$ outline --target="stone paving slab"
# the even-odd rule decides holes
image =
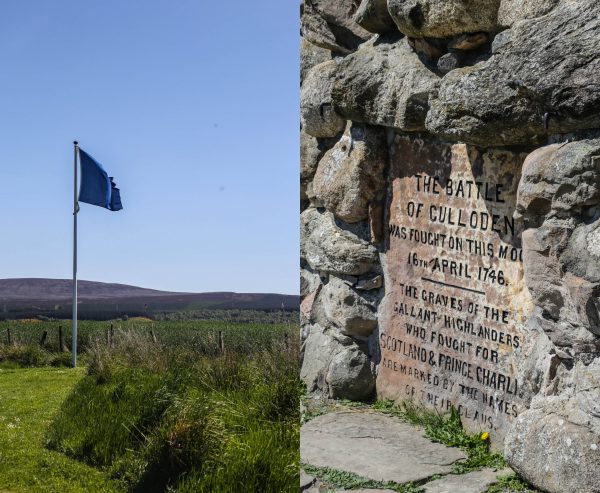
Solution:
[[[476,471],[460,475],[449,475],[426,484],[425,486],[425,493],[485,493],[489,487],[497,483],[497,477],[506,475],[512,472],[510,469],[502,470],[483,469],[485,470]]]
[[[418,429],[395,418],[381,413],[349,412],[336,412],[316,417],[301,427],[301,462],[320,467],[327,467],[350,472],[377,481],[392,481],[400,483],[415,481],[422,481],[436,474],[446,474],[450,472],[454,463],[467,457],[460,449],[446,447],[428,440]]]
[[[300,473],[300,490],[301,492],[306,490],[312,486],[315,482],[315,478],[306,473],[305,471],[301,470]]]
[[[353,493],[396,493],[392,490],[384,489],[354,489],[352,490],[336,490],[336,493],[342,493],[351,491]]]
[[[307,489],[304,489],[300,491],[303,493],[323,493],[323,491],[326,491],[324,485],[322,488],[318,486],[322,483],[316,483],[318,484],[314,484]]]

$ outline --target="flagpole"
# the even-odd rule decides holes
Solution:
[[[72,365],[74,369],[77,364],[77,214],[79,209],[77,192],[78,182],[78,168],[77,164],[78,152],[78,142],[74,140],[74,192],[73,215],[73,294],[72,317]]]

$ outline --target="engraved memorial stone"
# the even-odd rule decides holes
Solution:
[[[379,344],[381,352],[377,389],[378,397],[397,400],[412,399],[445,413],[455,406],[462,416],[464,424],[471,429],[490,431],[502,435],[504,423],[515,418],[523,408],[523,395],[515,370],[515,363],[527,342],[521,327],[531,308],[530,297],[524,285],[521,246],[522,224],[513,216],[521,165],[525,156],[502,150],[479,151],[463,144],[437,143],[397,136],[392,149],[387,239],[383,261],[386,284],[386,294],[380,308]]]

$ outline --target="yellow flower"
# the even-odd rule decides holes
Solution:
[[[483,432],[485,433],[482,433],[480,438],[481,438],[482,441],[488,440],[489,437],[489,433],[487,432]]]

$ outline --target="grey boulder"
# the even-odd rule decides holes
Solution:
[[[319,139],[308,134],[301,130],[300,135],[300,177],[301,181],[306,181],[312,179],[317,169],[319,162],[327,150],[329,150],[338,141],[335,139]]]
[[[375,297],[360,293],[355,290],[344,281],[331,275],[329,281],[322,289],[319,295],[319,302],[322,304],[325,316],[330,324],[339,329],[343,333],[351,336],[366,337],[370,335],[377,326],[377,320],[376,307],[377,301]]]
[[[316,273],[312,271],[307,265],[301,267],[300,272],[300,296],[303,298],[308,295],[314,292],[321,283],[321,277]]]
[[[397,39],[372,41],[362,45],[358,51],[344,58],[340,63],[339,71],[332,90],[332,98],[335,109],[343,117],[353,121],[394,128],[406,131],[424,130],[427,112],[429,108],[429,97],[438,87],[439,77],[425,66],[410,46],[406,38]]]
[[[527,326],[539,347],[521,366],[520,380],[527,382],[526,391],[531,400],[530,408],[521,413],[506,436],[505,451],[509,464],[523,477],[541,490],[553,493],[568,491],[598,493],[600,482],[600,208],[600,140],[584,140],[547,146],[531,153],[524,162],[517,198],[517,213],[523,217],[528,228],[523,232],[523,258],[525,281],[536,308]]]
[[[332,105],[331,93],[337,69],[337,62],[333,60],[316,65],[311,69],[303,83],[300,93],[301,128],[308,134],[314,137],[327,138],[334,137],[343,131],[346,121],[336,113]]]
[[[310,392],[319,392],[331,398],[357,400],[366,399],[372,396],[375,386],[375,366],[366,353],[364,348],[350,338],[334,332],[326,330],[316,324],[311,327],[304,348],[304,357],[301,369],[300,376]]]
[[[505,442],[505,454],[511,467],[521,476],[541,490],[552,493],[574,492],[581,493],[599,493],[600,484],[600,360],[597,356],[592,363],[577,362],[573,368],[562,365],[555,370],[556,376],[555,391],[549,395],[536,397],[531,408],[520,415],[510,429]]]
[[[341,275],[360,275],[369,272],[379,262],[378,251],[364,239],[365,233],[359,224],[354,228],[335,220],[333,214],[328,212],[320,212],[312,207],[302,212],[300,221],[301,227],[301,243],[300,248],[301,258],[307,261],[312,269]]]
[[[321,326],[315,324],[306,328],[307,336],[303,348],[303,357],[300,375],[301,380],[305,383],[309,392],[317,392],[327,391],[325,376],[330,360],[337,351],[341,350],[342,344],[326,334]],[[347,344],[351,344],[350,339]]]
[[[367,219],[369,211],[369,204],[383,189],[385,184],[383,173],[386,162],[387,152],[385,131],[380,128],[354,123],[349,123],[344,134],[334,147],[327,151],[319,163],[313,181],[312,190],[317,199],[330,211],[345,222],[352,223]]]
[[[300,133],[300,179],[304,181],[312,178],[317,168],[320,159],[324,153],[324,151],[320,149],[318,139],[309,135],[302,131]]]
[[[300,48],[300,78],[301,86],[309,71],[314,67],[314,66],[332,59],[332,55],[331,51],[313,44],[308,41],[304,38],[302,38]]]
[[[522,477],[537,487],[549,493],[575,492],[580,493],[598,493],[600,482],[600,438],[584,427],[571,424],[560,416],[545,413],[539,410],[526,412],[518,418],[507,439],[505,454],[511,467]]]
[[[440,72],[445,74],[462,66],[461,53],[450,52],[440,57],[437,62],[437,67]]]
[[[376,376],[374,363],[370,359],[364,350],[360,348],[357,344],[353,344],[344,347],[341,351],[335,353],[330,361],[325,378],[329,392],[329,397],[335,399],[364,400],[371,398],[375,390],[375,380]]]
[[[358,8],[359,0],[305,0],[301,7],[301,33],[307,40],[316,45],[341,54],[347,54],[354,50],[364,41],[372,35],[356,23],[353,17]]]
[[[535,304],[541,311],[539,325],[557,346],[573,348],[578,345],[592,343],[600,333],[600,218],[600,140],[584,140],[576,142],[546,146],[531,153],[524,162],[517,197],[517,213],[523,217],[526,228],[523,234],[523,252],[525,281]]]
[[[387,8],[387,0],[362,0],[360,5],[354,16],[354,20],[363,28],[370,32],[383,34],[394,31],[397,29],[395,24]]]
[[[600,204],[600,140],[585,140],[577,142],[547,145],[528,155],[524,163],[518,190],[517,205],[517,212],[523,216],[526,226],[535,226],[548,219],[564,219],[580,216],[591,206]]]
[[[493,56],[486,61],[473,66],[450,71],[443,79],[436,98],[432,100],[426,123],[428,131],[440,137],[484,146],[537,145],[546,140],[547,134],[559,134],[600,127],[600,53],[597,48],[600,41],[600,22],[596,0],[582,0],[575,2],[563,2],[547,15],[519,22],[501,36],[502,41],[493,43]]]
[[[482,31],[497,31],[497,16],[500,0],[388,0],[389,11],[399,30],[407,36],[416,37],[434,37],[439,38],[450,37],[458,34]]]
[[[551,11],[559,2],[559,0],[501,0],[498,15],[498,25],[506,27],[510,27],[517,21],[523,19],[537,17],[544,15]]]

